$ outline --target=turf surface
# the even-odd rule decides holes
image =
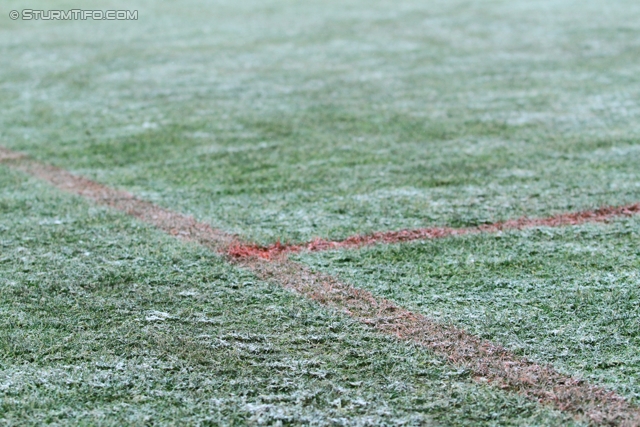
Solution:
[[[609,204],[623,204],[640,200],[638,133],[640,7],[637,2],[517,1],[344,1],[278,1],[106,2],[106,6],[139,10],[139,22],[26,22],[0,17],[0,52],[7,61],[0,71],[1,143],[111,185],[126,188],[167,207],[190,213],[212,224],[265,243],[280,240],[308,240],[316,236],[338,238],[354,233],[431,225],[471,225],[524,215],[539,216]],[[20,2],[10,1],[4,7],[20,8]],[[37,0],[31,7],[51,5]]]
[[[1,253],[0,266],[0,425],[39,425],[43,423],[83,425],[185,425],[303,423],[317,425],[566,425],[571,420],[523,398],[471,382],[470,373],[454,367],[419,347],[403,344],[376,334],[342,315],[319,308],[278,287],[263,283],[231,266],[199,247],[180,243],[129,218],[61,194],[36,181],[0,168]]]
[[[352,234],[432,225],[467,226],[527,215],[536,216],[639,201],[640,3],[629,1],[446,1],[388,0],[104,1],[99,8],[139,10],[138,22],[11,22],[8,11],[26,7],[22,1],[6,0],[0,8],[0,144],[89,177],[261,243],[341,238]],[[227,265],[202,248],[181,244],[130,219],[59,192],[0,166],[0,424],[268,423],[567,425],[568,418],[512,394],[472,383],[469,372],[459,371],[424,350],[396,342]],[[444,322],[452,322],[530,358],[605,385],[640,404],[638,341],[638,219],[553,230],[546,229],[301,256],[302,261]],[[86,2],[60,0],[56,8],[86,8]],[[50,9],[52,2],[32,0],[28,7]]]
[[[394,246],[380,246],[361,250],[309,254],[298,257],[318,269],[336,274],[341,278],[410,309],[421,312],[444,323],[452,323],[474,334],[503,345],[517,353],[537,362],[550,363],[562,372],[578,376],[618,391],[635,402],[640,402],[640,323],[640,277],[640,254],[637,243],[640,235],[640,219],[634,217],[609,223],[562,228],[543,228],[505,233],[459,237]]]

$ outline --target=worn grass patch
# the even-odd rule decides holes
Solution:
[[[339,275],[342,279],[445,323],[451,322],[473,334],[503,345],[517,353],[538,362],[550,363],[562,372],[579,376],[618,391],[636,403],[640,401],[640,327],[639,254],[637,243],[640,232],[640,220],[634,217],[615,221],[606,225],[586,225],[556,229],[543,228],[504,233],[460,237],[394,246],[379,246],[362,250],[309,254],[297,256],[315,268]]]
[[[227,264],[200,247],[182,244],[126,217],[87,204],[77,198],[60,194],[41,184],[0,167],[0,229],[0,425],[38,425],[49,422],[60,425],[224,424],[425,425],[564,425],[571,422],[562,415],[505,392],[474,384],[468,372],[458,370],[420,347],[402,344],[373,332],[342,315],[320,308],[278,287],[265,284],[249,274]]]

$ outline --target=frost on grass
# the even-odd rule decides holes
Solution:
[[[160,322],[173,319],[175,317],[168,313],[160,311],[151,311],[146,315],[145,320],[151,322]]]
[[[640,153],[630,149],[625,156],[602,155],[597,151],[638,146],[640,106],[637,61],[639,5],[636,0],[594,1],[577,9],[571,0],[491,2],[432,1],[353,0],[348,7],[338,0],[291,5],[283,0],[224,2],[214,10],[201,0],[187,0],[183,8],[145,2],[145,18],[134,25],[114,23],[86,32],[86,21],[9,27],[0,43],[6,66],[0,69],[3,140],[14,148],[135,193],[188,212],[215,225],[263,242],[336,238],[364,232],[453,223],[468,225],[525,215],[544,216],[563,210],[625,204],[640,199],[636,174]],[[139,37],[146,34],[163,34],[152,40]]]

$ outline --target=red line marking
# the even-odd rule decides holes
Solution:
[[[285,245],[278,243],[265,248],[255,245],[239,243],[238,237],[213,228],[190,217],[155,205],[137,198],[128,192],[120,191],[72,174],[64,170],[37,162],[22,155],[0,147],[0,162],[6,162],[14,168],[41,179],[60,189],[113,208],[153,225],[178,239],[196,242],[222,255],[226,255],[233,264],[249,269],[262,279],[275,282],[323,305],[337,309],[359,321],[397,338],[418,343],[447,358],[451,363],[471,369],[477,382],[486,381],[498,387],[507,389],[573,414],[578,418],[592,423],[625,426],[640,426],[640,410],[616,393],[555,371],[553,367],[536,364],[488,341],[484,341],[456,327],[441,324],[397,306],[393,302],[376,297],[371,293],[340,282],[331,276],[315,272],[303,265],[280,256],[295,250],[324,250],[342,247],[358,247],[369,244],[399,242],[539,226],[556,226],[605,221],[616,216],[637,214],[640,210],[640,204],[564,214],[544,219],[520,219],[476,227],[457,229],[441,227],[391,232],[351,237],[341,241],[328,241],[319,239],[303,245]]]
[[[303,252],[314,252],[339,249],[357,248],[381,243],[390,244],[422,240],[438,239],[453,236],[482,233],[495,233],[500,231],[515,230],[537,227],[554,227],[603,222],[618,217],[635,215],[640,213],[640,203],[616,207],[604,207],[594,210],[589,210],[570,213],[565,213],[545,218],[523,218],[466,228],[435,227],[416,229],[406,229],[397,231],[379,232],[363,235],[355,235],[342,240],[327,240],[319,238],[306,243],[296,244],[284,244],[280,242],[266,246],[262,246],[254,244],[245,244],[237,242],[231,245],[228,250],[228,255],[235,258],[256,257],[267,260],[276,258],[285,254]]]

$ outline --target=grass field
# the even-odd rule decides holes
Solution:
[[[435,226],[468,227],[523,217],[538,217],[640,202],[640,3],[629,1],[362,1],[104,1],[94,8],[139,10],[138,21],[11,21],[9,10],[54,8],[51,2],[6,0],[0,8],[0,146],[184,214],[255,244],[347,238],[352,235]],[[301,296],[201,245],[177,240],[140,220],[60,190],[0,160],[0,425],[219,425],[581,425],[590,423],[583,415],[529,398],[515,389],[479,381],[477,374],[420,344],[380,333],[344,311]],[[522,357],[616,393],[636,409],[640,402],[640,218],[623,216],[601,224],[505,231],[399,244],[290,255],[296,262],[440,323],[457,327]],[[60,0],[56,9],[88,8],[85,2]]]

